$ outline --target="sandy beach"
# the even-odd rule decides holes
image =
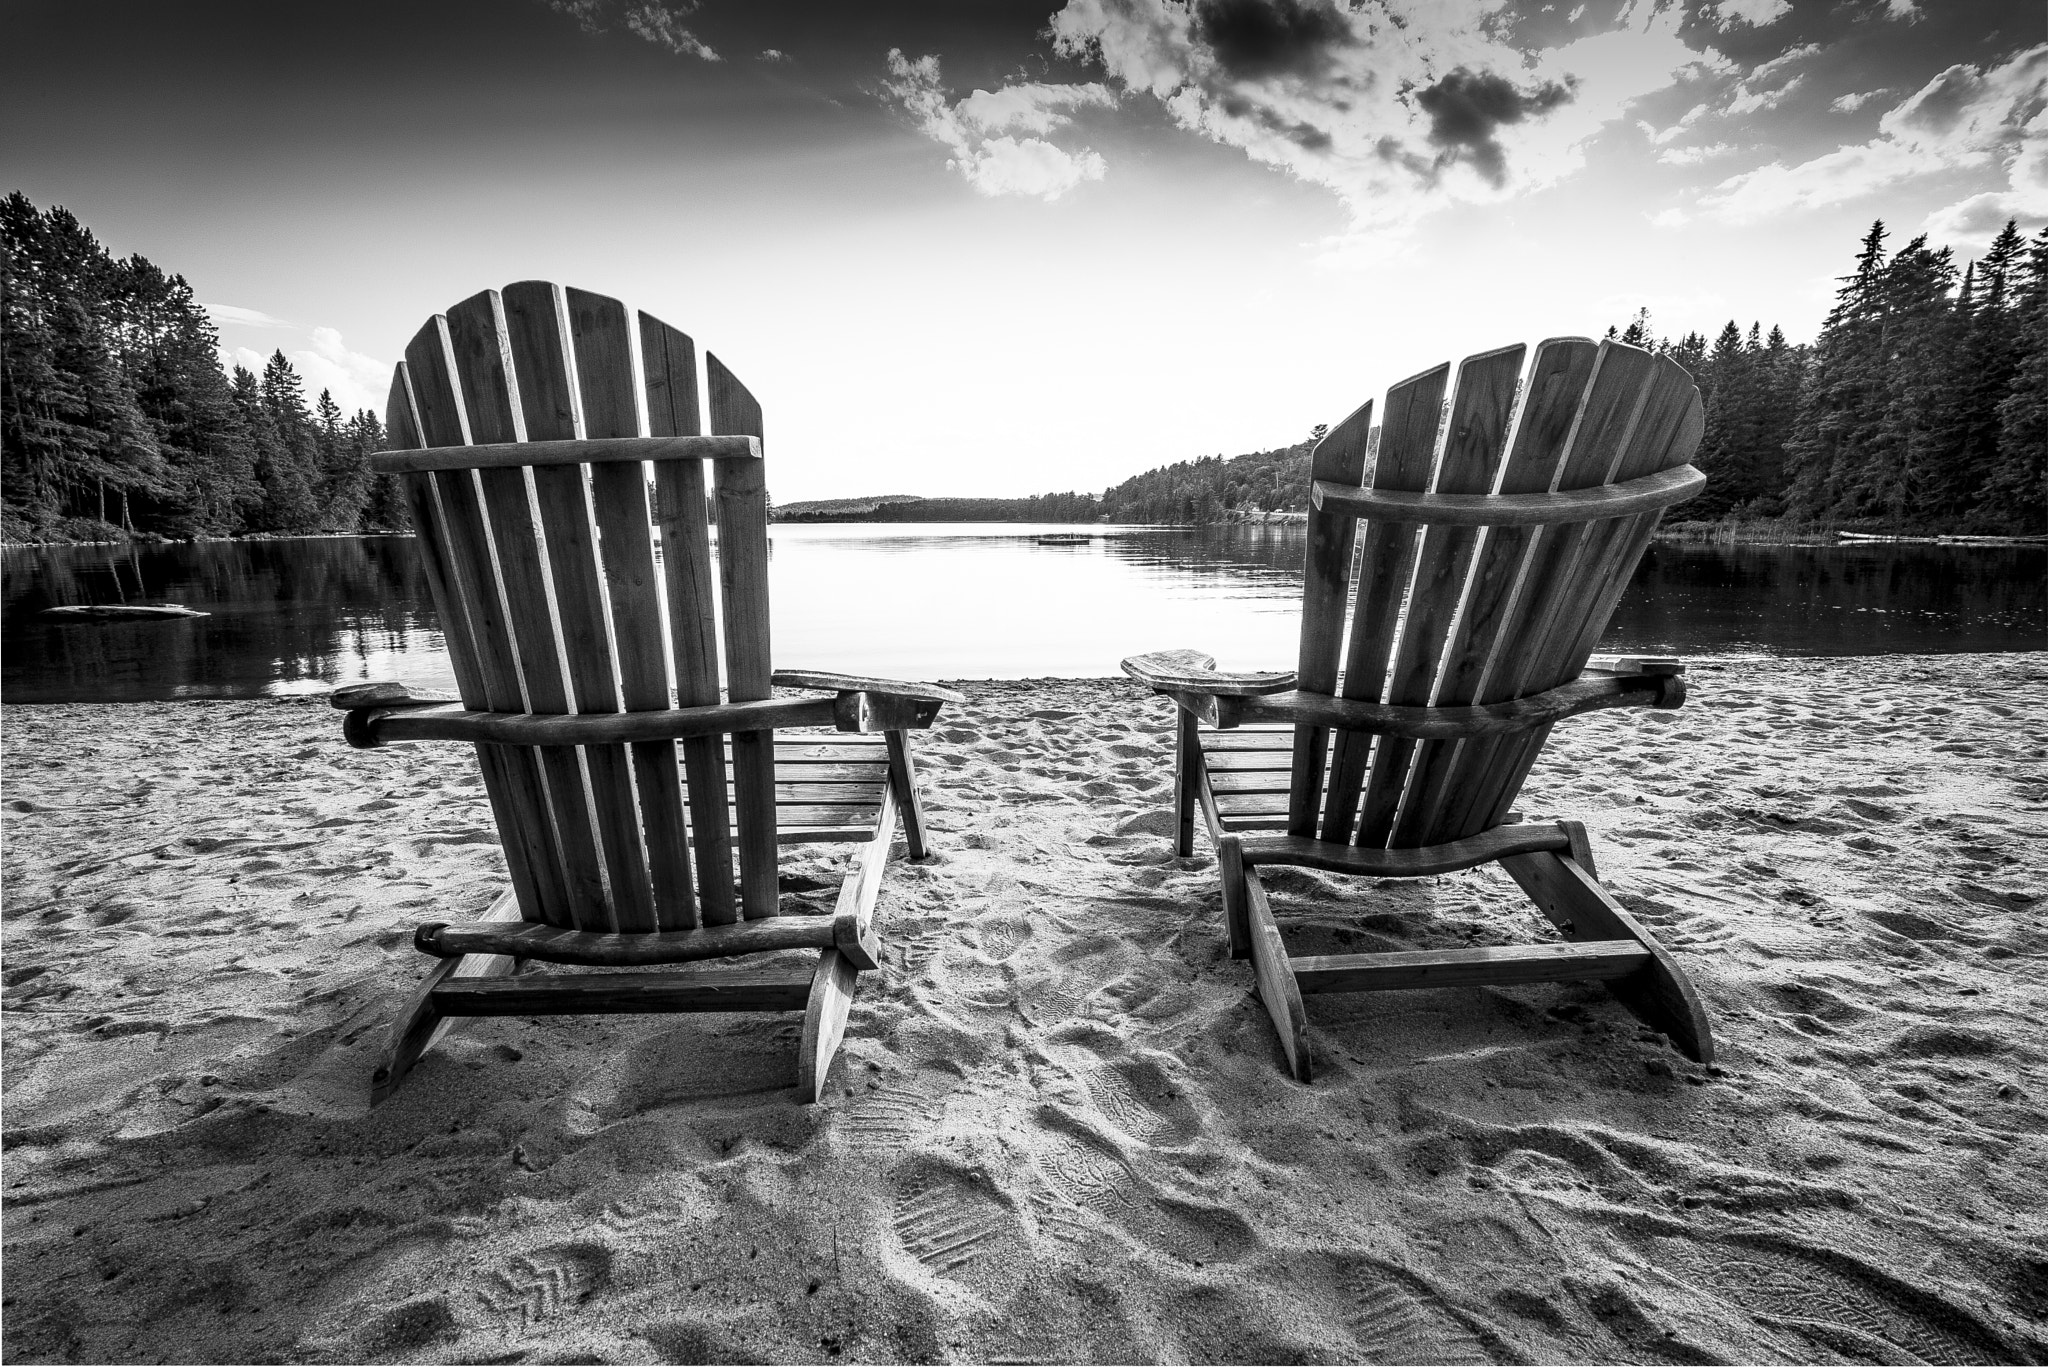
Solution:
[[[1716,1023],[1719,1064],[1697,1069],[1590,983],[1319,998],[1309,1004],[1317,1082],[1288,1080],[1247,964],[1227,958],[1206,836],[1190,860],[1170,853],[1170,706],[1127,681],[980,682],[918,742],[935,858],[893,862],[879,909],[887,965],[865,977],[824,1104],[794,1101],[794,1016],[519,1018],[467,1022],[374,1112],[367,1081],[388,1017],[430,965],[409,943],[414,925],[480,914],[502,886],[504,864],[470,752],[454,745],[350,751],[321,701],[5,707],[5,1356],[8,1361],[743,1362],[747,1361],[2048,1362],[2048,654],[1700,663],[1683,711],[1596,714],[1560,726],[1519,807],[1588,822],[1604,879],[1687,965]],[[1378,884],[1275,868],[1266,882],[1300,952],[1530,941],[1540,922],[1500,873]],[[794,851],[783,866],[790,898],[828,899],[851,847]]]

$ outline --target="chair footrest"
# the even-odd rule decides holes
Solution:
[[[1612,979],[1627,976],[1649,963],[1652,953],[1637,941],[1619,939],[1515,946],[1328,956],[1291,957],[1289,963],[1302,993],[1371,991],[1580,979]]]
[[[444,980],[431,994],[433,1008],[444,1016],[472,1016],[782,1011],[806,1008],[814,973],[808,968],[801,970],[728,970],[693,972],[657,971],[596,974],[542,974],[505,978]]]

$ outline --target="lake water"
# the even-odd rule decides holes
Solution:
[[[1181,645],[1209,650],[1225,668],[1291,668],[1296,651],[1302,527],[1056,528],[1017,524],[772,526],[774,657],[777,665],[919,679],[1112,676],[1123,655]],[[9,548],[1,561],[0,696],[9,701],[120,701],[289,694],[378,677],[452,689],[452,674],[411,538],[371,537],[129,547]],[[1863,547],[1713,547],[1659,543],[1646,556],[1601,648],[1705,656],[1893,654],[2048,649],[2048,549],[1868,545]],[[177,601],[211,616],[181,620],[52,623],[39,610],[58,604]],[[1083,547],[1038,545],[1038,532],[1081,530],[1096,537]]]

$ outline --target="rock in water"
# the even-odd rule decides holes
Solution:
[[[101,604],[57,606],[43,610],[41,616],[60,621],[79,621],[125,619],[161,619],[202,617],[210,614],[187,608],[181,604]]]

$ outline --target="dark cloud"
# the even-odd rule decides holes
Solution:
[[[1327,151],[1333,144],[1333,138],[1328,132],[1305,120],[1290,120],[1271,108],[1236,93],[1227,93],[1217,98],[1217,108],[1230,117],[1252,120],[1264,129],[1282,135],[1307,151],[1316,152]]]
[[[1569,85],[1545,81],[1526,91],[1499,74],[1460,67],[1415,94],[1415,102],[1431,119],[1428,142],[1441,149],[1440,164],[1466,159],[1482,177],[1497,187],[1506,183],[1505,151],[1494,136],[1500,125],[1518,123],[1533,115],[1540,115],[1569,101],[1574,93]]]
[[[1278,75],[1311,76],[1322,72],[1333,49],[1351,44],[1352,32],[1343,14],[1325,0],[1198,0],[1194,15],[1196,36],[1211,50],[1226,72],[1236,79],[1258,79]]]

